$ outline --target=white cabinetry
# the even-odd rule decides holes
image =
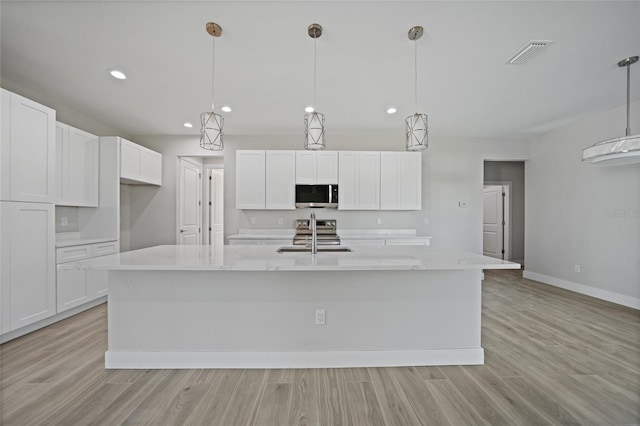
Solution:
[[[59,269],[57,273],[57,312],[59,313],[106,295],[108,286],[107,271],[75,269],[71,270]],[[117,241],[106,242],[59,248],[56,252],[56,263],[61,264],[117,253],[120,249]]]
[[[236,209],[265,209],[265,151],[261,150],[238,150],[236,153]]]
[[[295,151],[274,150],[266,151],[265,166],[265,208],[281,210],[288,209],[295,210],[295,194],[296,160]]]
[[[55,110],[49,108],[18,95],[5,90],[1,89],[1,101],[2,119],[0,149],[0,200],[48,203],[53,203],[55,198]]]
[[[55,249],[54,205],[41,203],[7,202],[0,202],[0,229],[2,236],[0,243],[0,281],[2,312],[0,332],[5,333],[33,323],[56,314]]]
[[[421,166],[422,157],[420,152],[381,152],[380,163],[380,210],[421,210],[422,207],[421,198],[422,187]]]
[[[339,179],[338,183],[339,193],[339,210],[376,210],[380,208],[380,152],[362,151],[339,151]]]
[[[56,158],[57,190],[56,205],[97,207],[99,198],[99,140],[97,136],[91,134],[62,123],[56,123]]]
[[[278,210],[295,209],[295,151],[277,150],[237,150],[236,155],[236,209],[269,209]]]
[[[295,184],[338,184],[338,151],[296,151],[296,156],[295,169],[296,173]]]
[[[133,184],[149,184],[161,186],[162,182],[162,154],[151,150],[147,148],[124,139],[121,139],[121,148],[120,177],[122,183]]]

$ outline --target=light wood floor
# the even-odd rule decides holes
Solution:
[[[520,271],[489,271],[484,282],[482,336],[486,357],[485,366],[293,370],[104,370],[103,356],[107,346],[106,305],[101,306],[1,346],[1,425],[82,424],[230,425],[441,425],[640,424],[640,312],[522,279]]]

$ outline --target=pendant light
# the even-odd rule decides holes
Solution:
[[[630,66],[639,60],[638,55],[621,60],[617,66],[627,68],[627,122],[625,136],[599,142],[590,147],[584,149],[582,155],[582,160],[590,162],[595,165],[622,165],[640,163],[640,134],[631,135],[630,126]]]
[[[200,147],[209,150],[220,151],[224,149],[223,140],[223,129],[224,119],[221,115],[214,113],[214,79],[215,57],[215,39],[221,36],[222,30],[218,24],[211,22],[206,24],[206,32],[212,36],[212,69],[211,92],[212,100],[210,112],[203,112],[200,117],[201,121],[201,130]]]
[[[415,112],[414,114],[406,118],[405,122],[406,136],[406,151],[418,151],[425,150],[428,146],[428,116],[425,114],[418,113],[417,88],[418,77],[417,54],[417,41],[423,34],[423,27],[419,26],[415,26],[410,29],[408,33],[408,39],[414,41],[414,64]]]
[[[305,139],[304,148],[308,150],[321,150],[325,148],[325,144],[324,137],[325,133],[324,129],[325,119],[324,115],[316,110],[316,55],[317,40],[322,34],[322,27],[318,24],[313,23],[308,28],[308,35],[314,39],[314,86],[313,109],[304,116],[305,130]]]

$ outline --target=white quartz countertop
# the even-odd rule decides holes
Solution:
[[[352,239],[395,239],[418,238],[432,238],[429,236],[416,236],[416,229],[338,229],[337,233],[341,238]],[[295,236],[295,231],[290,229],[241,229],[238,234],[232,235],[227,238],[230,240],[247,240],[260,239],[267,240],[272,239],[276,240],[283,239],[291,239]]]
[[[321,252],[314,256],[309,253],[286,253],[278,254],[275,246],[237,245],[215,246],[164,245],[58,265],[58,269],[134,270],[148,271],[328,271],[401,270],[450,270],[473,269],[520,269],[519,264],[461,251],[435,249],[428,246],[349,246],[354,251],[346,253]]]
[[[56,245],[55,243],[56,248],[68,247],[81,245],[101,243],[106,242],[115,241],[118,239],[112,238],[93,238],[91,239],[62,239],[56,240]]]

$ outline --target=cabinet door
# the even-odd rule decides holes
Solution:
[[[61,206],[64,202],[64,198],[66,191],[64,186],[65,182],[64,175],[67,168],[67,162],[65,158],[65,141],[68,140],[68,136],[69,126],[57,122],[56,125],[56,192],[55,203]]]
[[[88,302],[90,299],[87,284],[87,270],[57,270],[56,288],[57,312],[59,313]]]
[[[380,152],[361,151],[359,155],[358,186],[358,208],[361,210],[376,210],[380,209]]]
[[[296,169],[296,158],[295,151],[286,151],[266,150],[265,187],[265,208],[282,210],[285,209],[295,209],[295,191]]]
[[[121,140],[121,152],[120,173],[120,177],[126,179],[139,180],[141,173],[141,165],[142,147],[126,140]]]
[[[66,153],[63,148],[63,154],[67,159],[63,177],[63,184],[67,190],[63,197],[66,205],[93,207],[98,207],[99,165],[99,140],[97,136],[69,126],[68,136],[68,140],[66,144]]]
[[[338,183],[339,199],[338,208],[341,210],[353,210],[358,209],[358,178],[358,161],[359,157],[358,152],[348,151],[339,151],[339,161],[338,165],[339,171],[339,179]]]
[[[87,274],[86,278],[87,282],[87,291],[90,301],[100,297],[108,295],[108,271],[104,270],[86,270]]]
[[[398,186],[399,179],[398,154],[397,152],[381,152],[380,163],[380,210],[396,210],[400,208]]]
[[[236,209],[265,209],[265,151],[261,150],[240,150],[236,152]]]
[[[296,175],[295,180],[296,184],[316,184],[316,152],[310,151],[295,151],[296,158],[295,161],[295,171]]]
[[[421,175],[422,157],[420,152],[404,152],[399,154],[399,160],[398,164],[399,172],[398,190],[399,194],[399,208],[403,210],[422,210],[421,196],[422,190],[422,179]]]
[[[1,169],[0,199],[8,201],[19,201],[49,203],[54,203],[56,195],[55,155],[56,148],[55,135],[55,114],[54,110],[8,91],[2,89],[2,133],[1,148],[2,152],[0,156],[2,162]]]
[[[54,208],[53,204],[7,202],[0,202],[0,215],[2,238],[1,278],[2,286],[2,322],[3,332],[11,331],[54,315],[56,311],[55,276],[55,241]]]
[[[313,154],[316,154],[316,184],[338,184],[338,151],[318,151]]]
[[[140,168],[141,176],[141,180],[150,184],[161,185],[162,181],[162,154],[156,152],[148,149],[142,148],[141,153],[141,164]]]

